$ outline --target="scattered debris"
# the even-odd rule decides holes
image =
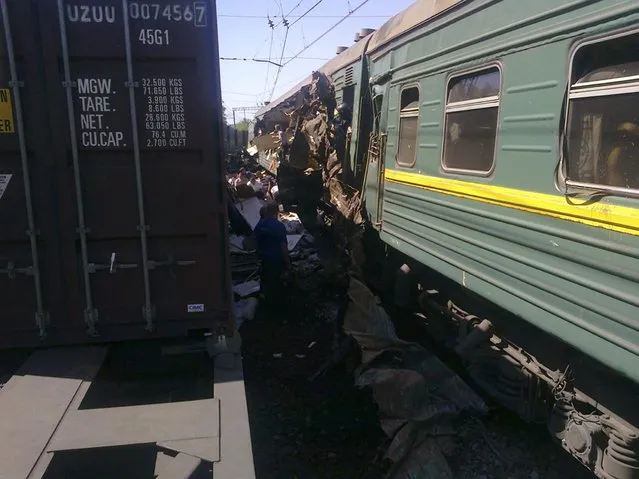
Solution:
[[[289,235],[295,234],[299,234],[304,232],[304,228],[300,220],[298,215],[294,213],[284,213],[280,215],[280,220],[284,225]]]
[[[303,236],[304,235],[296,234],[289,234],[288,236],[287,234],[288,244],[288,249],[289,251],[293,251],[301,240]]]
[[[234,293],[243,298],[250,296],[259,292],[260,290],[260,285],[259,281],[253,280],[235,285],[233,288]]]
[[[253,231],[255,227],[260,219],[260,210],[264,205],[264,201],[254,197],[243,201],[235,205],[239,211],[251,227]]]
[[[283,358],[283,354],[281,353],[275,353],[274,352],[273,357],[277,359],[281,359]]]
[[[229,240],[229,244],[231,253],[236,254],[250,254],[255,252],[252,243],[251,245],[250,237],[244,236],[234,235],[230,235]]]
[[[335,338],[333,350],[326,361],[308,380],[315,381],[345,359],[356,343],[361,351],[361,363],[355,372],[355,385],[370,388],[379,407],[381,426],[392,440],[386,456],[395,463],[388,477],[395,479],[452,477],[452,472],[432,432],[441,422],[464,412],[478,415],[486,412],[486,405],[460,378],[434,355],[419,345],[400,340],[388,315],[362,278],[361,268],[365,260],[362,242],[364,217],[359,192],[346,184],[350,173],[344,171],[345,140],[350,130],[348,112],[337,112],[334,87],[326,76],[319,72],[313,72],[311,85],[299,93],[287,114],[295,133],[287,168],[300,171],[321,170],[323,186],[323,199],[325,223],[330,227],[339,248],[350,252],[350,273],[345,311],[341,312],[339,300],[327,313],[318,312],[318,317],[338,324],[343,320],[344,339]],[[300,276],[313,273],[319,261],[318,255],[300,256],[296,267]],[[291,178],[302,181],[291,173]]]
[[[258,299],[253,297],[238,301],[234,303],[234,312],[236,324],[238,331],[245,322],[253,320],[255,316],[257,310],[258,304]]]

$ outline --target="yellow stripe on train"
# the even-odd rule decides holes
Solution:
[[[601,203],[589,204],[584,203],[578,204],[579,199],[571,199],[572,204],[563,196],[546,194],[504,187],[429,176],[395,170],[386,170],[384,175],[386,181],[429,190],[444,194],[473,200],[542,215],[553,217],[628,234],[639,236],[639,209]]]

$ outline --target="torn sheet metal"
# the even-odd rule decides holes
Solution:
[[[241,215],[244,217],[253,231],[260,219],[260,209],[264,206],[265,202],[257,198],[253,197],[236,204],[236,206]]]
[[[302,234],[295,234],[293,235],[287,235],[288,249],[289,251],[293,251],[297,246],[301,240],[303,236]]]
[[[296,234],[301,234],[304,232],[304,228],[300,220],[299,216],[295,213],[288,212],[280,215],[280,220],[284,225],[288,235]]]
[[[310,86],[303,88],[295,97],[295,102],[288,102],[290,125],[296,125],[297,148],[291,148],[288,161],[281,164],[278,171],[278,188],[292,197],[310,196],[310,189],[301,177],[304,173],[303,164],[321,172],[322,191],[314,200],[313,208],[323,200],[326,222],[351,255],[350,278],[348,293],[349,302],[344,318],[343,330],[357,342],[362,352],[362,363],[356,372],[356,384],[360,387],[370,387],[379,408],[382,425],[393,442],[387,456],[396,463],[389,477],[395,479],[447,478],[453,476],[446,461],[434,438],[433,427],[463,412],[479,415],[487,410],[485,404],[460,378],[434,355],[421,346],[398,339],[393,323],[379,301],[365,284],[360,270],[366,259],[362,243],[365,215],[360,192],[345,182],[344,166],[348,160],[343,144],[348,134],[342,121],[335,121],[334,112],[336,105],[335,90],[327,76],[320,72],[314,72]]]
[[[259,302],[257,298],[253,297],[249,298],[243,299],[234,303],[233,308],[236,324],[236,329],[240,329],[245,322],[253,320],[255,316]]]
[[[360,333],[366,334],[376,337],[398,339],[392,322],[380,303],[379,298],[375,297],[368,287],[363,283],[351,277],[349,286],[348,295],[351,301],[346,313],[344,321],[344,330],[347,334]]]
[[[260,152],[277,149],[280,144],[279,139],[274,135],[270,133],[267,133],[262,135],[254,137],[252,140],[253,146],[258,152]]]
[[[483,414],[488,410],[483,400],[452,371],[433,354],[418,344],[400,340],[390,319],[377,298],[363,282],[351,277],[348,292],[350,302],[344,318],[344,331],[358,343],[362,353],[362,361],[356,372],[355,384],[359,387],[369,387],[378,406],[382,427],[392,440],[386,456],[395,463],[388,477],[392,479],[408,479],[453,478],[452,472],[435,439],[440,425],[462,413]]]
[[[234,293],[243,298],[256,294],[260,291],[260,282],[256,280],[252,280],[246,282],[235,285],[233,288]]]
[[[254,246],[249,239],[250,237],[235,235],[230,235],[229,239],[229,243],[230,251],[233,253],[247,255],[255,252]]]

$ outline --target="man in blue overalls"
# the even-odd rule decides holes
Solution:
[[[264,297],[267,307],[281,310],[284,305],[284,292],[283,277],[285,272],[291,271],[291,263],[288,251],[286,228],[278,219],[279,208],[277,203],[273,201],[268,201],[261,211],[261,217],[254,230],[258,254],[261,264],[261,292]]]

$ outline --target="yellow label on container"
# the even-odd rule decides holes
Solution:
[[[0,134],[11,134],[15,133],[13,110],[12,102],[11,97],[11,89],[0,89]]]

